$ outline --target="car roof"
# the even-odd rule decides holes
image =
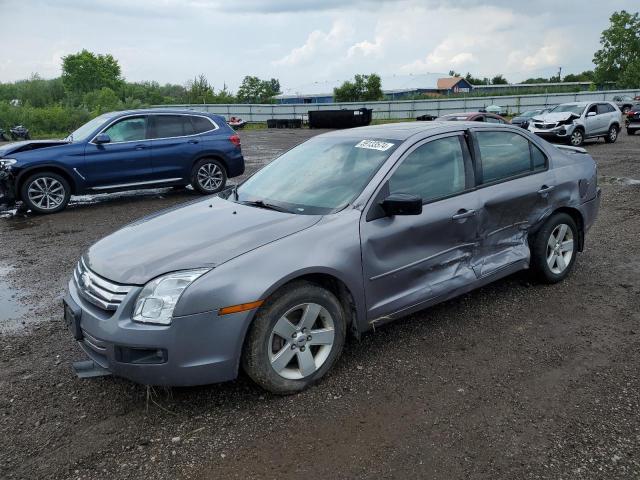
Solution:
[[[332,137],[371,138],[405,140],[417,134],[421,133],[430,132],[434,134],[464,130],[470,128],[512,128],[517,131],[521,127],[512,127],[507,124],[503,125],[494,123],[490,123],[467,121],[454,122],[448,121],[436,121],[413,121],[366,126],[328,132],[319,136],[322,137]]]
[[[156,108],[149,108],[145,109],[136,109],[110,112],[106,115],[110,115],[114,117],[119,116],[141,114],[139,115],[148,114],[154,114],[152,113],[161,114],[188,114],[195,115],[214,116],[219,117],[219,115],[214,114],[197,110],[188,109]]]

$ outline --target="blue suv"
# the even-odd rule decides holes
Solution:
[[[195,190],[203,194],[213,194],[223,190],[228,178],[243,175],[245,167],[239,137],[223,117],[195,111],[150,109],[107,113],[87,122],[62,141],[36,141],[18,142],[0,147],[0,203],[20,199],[35,213],[55,213],[65,208],[72,194],[101,193],[134,189],[192,185]]]

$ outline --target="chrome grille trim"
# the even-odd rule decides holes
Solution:
[[[86,300],[96,306],[104,310],[111,311],[115,311],[122,302],[128,293],[132,290],[132,286],[117,284],[103,278],[91,271],[86,265],[83,259],[81,259],[74,270],[74,281],[80,295]]]

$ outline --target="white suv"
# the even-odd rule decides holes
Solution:
[[[608,143],[612,143],[616,141],[619,132],[623,124],[622,113],[614,102],[601,101],[603,102],[587,102],[567,103],[558,105],[545,114],[533,117],[529,123],[529,130],[534,133],[548,140],[567,142],[574,146],[581,146],[585,139],[601,137]]]

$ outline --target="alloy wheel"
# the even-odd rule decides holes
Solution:
[[[64,202],[66,195],[64,187],[57,179],[49,177],[40,177],[33,181],[29,186],[27,192],[29,199],[34,205],[43,210],[52,210],[57,208]]]
[[[269,359],[271,366],[277,374],[284,378],[295,380],[308,377],[314,373],[322,366],[329,356],[333,347],[335,336],[335,327],[334,320],[327,309],[316,303],[304,303],[290,309],[276,322],[271,333],[269,341]]]
[[[547,243],[547,263],[551,272],[558,275],[564,272],[570,264],[574,253],[574,241],[572,229],[566,224],[560,224],[555,227],[550,236]]]
[[[618,132],[616,128],[612,126],[609,132],[609,140],[614,143],[617,138]]]
[[[214,163],[205,163],[198,169],[197,176],[197,180],[200,186],[205,190],[214,191],[220,188],[224,180],[224,176],[219,166]]]
[[[571,140],[571,144],[575,146],[580,146],[583,142],[583,136],[581,130],[577,130],[572,133],[570,140]]]

